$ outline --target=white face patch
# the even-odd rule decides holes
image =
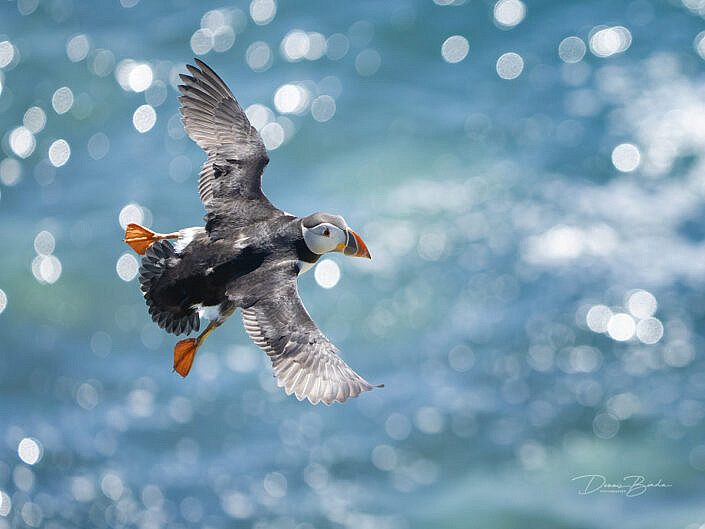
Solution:
[[[305,243],[309,250],[315,254],[320,255],[338,250],[344,248],[347,242],[347,236],[345,232],[339,228],[331,224],[326,223],[322,223],[311,228],[307,228],[302,224],[303,235]],[[342,244],[342,247],[338,246]]]

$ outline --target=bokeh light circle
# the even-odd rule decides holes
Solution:
[[[702,59],[705,59],[705,31],[701,31],[703,32],[698,33],[694,40],[693,45],[695,50]]]
[[[80,34],[71,38],[66,45],[66,52],[68,57],[71,62],[78,62],[84,60],[89,54],[91,46],[88,37],[84,34]]]
[[[464,37],[457,34],[446,39],[443,43],[441,49],[441,54],[444,60],[449,63],[457,63],[465,59],[469,51],[469,41]]]
[[[31,267],[35,279],[41,283],[52,284],[56,282],[60,277],[62,273],[62,263],[55,255],[39,255],[33,259]]]
[[[13,158],[5,158],[0,164],[0,182],[7,186],[14,186],[19,182],[22,174],[22,167],[19,161]]]
[[[276,2],[273,0],[252,0],[249,7],[250,16],[256,25],[267,25],[274,19],[277,9]]]
[[[87,146],[89,154],[93,160],[99,160],[103,158],[108,154],[110,147],[110,142],[108,136],[102,132],[98,132],[89,139]]]
[[[133,280],[136,276],[139,269],[139,265],[136,258],[130,253],[123,253],[118,260],[116,264],[116,270],[118,275],[122,280],[127,282]]]
[[[319,122],[326,122],[334,117],[336,110],[336,104],[334,99],[327,95],[321,95],[314,100],[311,105],[311,114],[314,119]]]
[[[61,87],[55,91],[52,97],[52,106],[56,113],[60,115],[65,113],[69,111],[72,106],[74,101],[74,97],[72,92],[70,88],[66,87]]]
[[[385,429],[390,438],[399,441],[407,439],[411,432],[411,422],[405,415],[395,412],[390,414],[385,423]]]
[[[129,223],[134,223],[139,224],[143,223],[145,218],[143,209],[138,204],[130,203],[123,207],[120,212],[118,218],[120,226],[124,231]]]
[[[229,50],[235,44],[235,32],[230,26],[224,25],[217,29],[213,35],[213,50],[219,53]]]
[[[55,239],[51,232],[44,230],[36,234],[34,241],[34,248],[38,255],[50,255],[54,251],[55,247]]]
[[[626,341],[630,339],[634,336],[636,329],[635,323],[632,317],[625,313],[617,313],[612,316],[609,321],[607,327],[607,331],[610,337],[617,341]]]
[[[114,54],[109,50],[97,49],[90,62],[91,69],[98,77],[105,77],[109,75],[115,65],[115,59]]]
[[[46,123],[46,114],[39,106],[33,106],[26,111],[23,118],[23,123],[26,128],[35,135],[42,130]]]
[[[299,29],[295,29],[286,34],[281,43],[280,49],[283,57],[288,61],[293,62],[297,62],[304,59],[310,48],[310,41],[307,33]]]
[[[321,260],[316,267],[314,274],[316,282],[322,287],[328,289],[333,288],[339,282],[341,274],[338,266],[336,262],[330,259]]]
[[[10,512],[12,508],[12,501],[9,495],[3,491],[0,490],[0,516],[6,517]]]
[[[151,67],[147,64],[143,63],[137,65],[131,69],[128,75],[128,83],[131,89],[136,92],[143,92],[151,86],[153,79],[153,73]]]
[[[157,117],[155,109],[150,105],[145,104],[137,108],[133,115],[133,124],[136,130],[141,133],[145,133],[152,129],[156,122]]]
[[[496,70],[499,76],[503,79],[511,80],[517,78],[523,72],[524,64],[522,57],[518,54],[511,51],[500,56],[496,65]]]
[[[345,35],[340,33],[336,33],[327,38],[326,44],[326,54],[327,58],[334,61],[342,59],[348,52],[350,48],[350,43],[348,37]]]
[[[630,143],[624,143],[615,147],[611,154],[612,163],[616,169],[622,172],[632,172],[640,166],[641,156],[638,147]]]
[[[516,26],[523,20],[526,15],[526,5],[520,0],[499,0],[494,7],[493,13],[495,21],[499,27],[508,29]]]
[[[604,27],[593,32],[589,41],[590,50],[596,57],[605,58],[618,53],[624,52],[630,47],[632,40],[631,32],[626,28],[622,26],[616,26],[612,27]]]
[[[272,50],[268,44],[262,41],[255,41],[247,48],[245,56],[248,65],[254,72],[261,72],[265,71],[271,67],[273,60]]]
[[[606,332],[608,328],[608,324],[613,314],[610,308],[604,305],[595,305],[588,310],[586,317],[586,322],[588,326],[593,332],[600,333]]]
[[[654,295],[647,291],[643,290],[638,290],[631,293],[627,301],[627,307],[632,315],[638,318],[647,318],[653,316],[657,310],[658,304]]]
[[[601,413],[596,416],[593,421],[593,432],[598,438],[605,439],[613,438],[618,432],[620,427],[620,423],[618,419],[612,415],[607,413]]]
[[[277,122],[272,122],[267,124],[262,128],[261,133],[262,139],[267,149],[272,150],[276,149],[281,146],[285,139],[285,133],[283,127]]]
[[[29,465],[33,465],[39,462],[42,456],[42,448],[40,443],[36,439],[30,438],[23,438],[18,445],[18,455],[23,462]]]
[[[9,137],[9,141],[10,147],[15,154],[21,158],[27,158],[33,153],[36,146],[36,141],[34,136],[28,128],[23,125],[12,130]]]
[[[448,355],[448,362],[452,369],[459,372],[465,372],[471,369],[475,363],[475,357],[471,348],[466,345],[461,345],[453,346]]]
[[[582,61],[587,49],[585,42],[577,36],[571,36],[562,40],[558,49],[559,56],[565,63],[576,63]]]
[[[274,104],[278,112],[283,113],[291,113],[300,114],[307,108],[309,100],[309,92],[302,86],[294,84],[286,84],[277,89],[274,96]]]
[[[651,317],[639,321],[636,328],[636,336],[642,343],[649,344],[654,344],[660,341],[663,336],[664,330],[663,325],[659,319]]]
[[[366,77],[374,75],[380,68],[382,60],[380,54],[375,50],[367,49],[360,52],[355,59],[355,68],[359,75]]]
[[[264,126],[275,119],[274,112],[267,106],[259,104],[253,104],[248,107],[245,110],[246,115],[252,126],[261,131]]]
[[[194,54],[199,55],[207,54],[213,48],[214,40],[212,30],[205,28],[200,28],[191,36],[190,45]]]
[[[67,141],[63,139],[60,139],[53,142],[49,148],[48,153],[49,160],[53,166],[60,167],[66,164],[70,157],[71,153],[70,147]]]
[[[10,41],[5,40],[0,42],[0,68],[4,67],[11,63],[15,56],[15,49],[13,45]]]
[[[326,52],[326,39],[324,35],[320,33],[316,32],[308,32],[309,44],[309,49],[305,56],[306,59],[312,61],[320,59]]]

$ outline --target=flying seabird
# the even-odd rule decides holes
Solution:
[[[301,219],[276,208],[261,191],[261,175],[269,159],[264,143],[228,87],[212,69],[196,58],[196,66],[186,65],[190,75],[179,75],[184,84],[179,85],[182,120],[187,133],[208,155],[200,170],[199,193],[206,210],[205,227],[191,227],[167,234],[156,233],[137,224],[127,225],[124,239],[142,258],[139,280],[152,320],[167,332],[178,335],[200,330],[200,316],[211,321],[199,337],[180,340],[174,348],[174,368],[183,378],[188,375],[198,349],[209,335],[240,307],[246,333],[271,359],[278,385],[301,400],[307,398],[312,404],[342,402],[375,387],[357,374],[338,355],[338,350],[324,335],[310,317],[298,295],[297,277],[312,267],[324,253],[339,252],[349,256],[371,258],[366,245],[341,216],[319,212]]]

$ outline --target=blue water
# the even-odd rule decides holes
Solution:
[[[426,1],[278,3],[275,15],[253,22],[248,3],[20,0],[0,6],[0,117],[3,153],[0,158],[0,527],[89,527],[418,528],[425,527],[694,528],[704,523],[705,313],[705,158],[705,79],[697,1],[528,1],[524,18],[498,13],[514,27],[499,27],[493,3],[476,0],[445,6]],[[121,239],[127,217],[164,232],[202,223],[195,178],[204,154],[179,128],[174,78],[195,55],[191,45],[230,85],[244,108],[257,104],[274,142],[262,187],[277,207],[301,216],[320,210],[342,214],[370,247],[372,262],[333,256],[341,275],[333,289],[322,288],[313,271],[299,278],[300,293],[311,315],[358,373],[386,387],[330,408],[297,401],[276,387],[267,358],[247,338],[236,315],[208,339],[185,381],[171,371],[173,338],[151,323],[134,278],[134,260]],[[615,493],[578,494],[593,473],[615,484],[631,474],[665,484],[633,497]],[[317,36],[307,35],[311,59],[288,61],[283,42],[293,29],[319,33],[330,42],[326,55]],[[458,63],[444,61],[441,45],[454,34],[468,39],[470,52]],[[273,96],[288,82],[300,87],[297,114]],[[507,78],[499,57],[512,51],[523,59],[519,76]],[[258,42],[269,45],[271,64],[246,61],[248,47]],[[153,127],[147,108],[144,134],[133,123],[134,111],[148,103],[155,111]],[[570,35],[581,39],[588,51],[568,54],[558,46]],[[152,87],[136,93],[149,83],[126,59],[150,66]],[[220,51],[208,50],[210,30]]]

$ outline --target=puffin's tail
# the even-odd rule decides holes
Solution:
[[[185,312],[175,313],[157,302],[154,296],[154,290],[165,271],[169,260],[177,256],[171,243],[166,240],[158,240],[147,248],[140,268],[139,282],[153,321],[168,332],[176,335],[183,334],[188,334],[193,331],[198,331],[200,327],[200,320],[197,310],[190,309]]]

